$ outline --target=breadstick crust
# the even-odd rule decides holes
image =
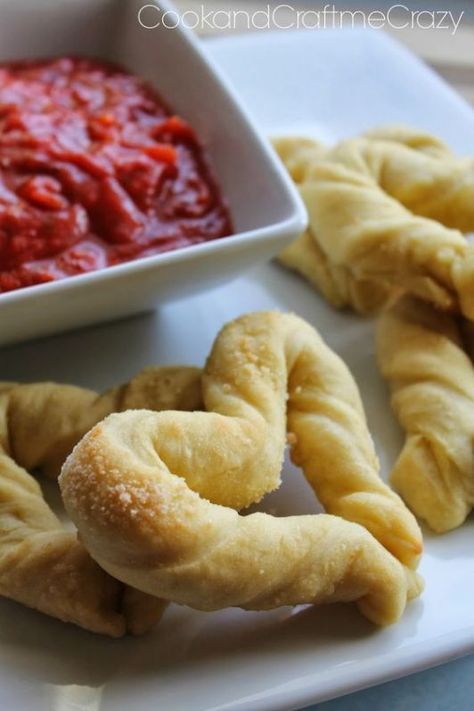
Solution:
[[[363,528],[331,516],[297,517],[277,519],[262,513],[241,517],[232,509],[212,504],[191,491],[180,477],[173,476],[162,463],[149,463],[145,442],[138,458],[134,450],[123,446],[124,434],[117,416],[111,416],[88,434],[77,448],[62,477],[64,497],[77,520],[85,544],[102,567],[112,575],[150,593],[196,609],[209,611],[231,606],[260,610],[290,604],[359,600],[362,611],[377,624],[387,624],[399,618],[405,606],[408,593],[407,579],[402,566]],[[87,490],[79,484],[86,473],[88,483]],[[134,413],[136,426],[140,421],[140,413]]]
[[[377,329],[377,351],[381,372],[388,382],[392,393],[392,407],[406,435],[405,444],[391,474],[391,482],[414,512],[439,534],[462,525],[474,504],[474,468],[473,449],[474,427],[474,371],[471,360],[465,351],[459,321],[452,316],[443,314],[414,298],[405,297],[380,316]]]
[[[319,246],[310,226],[306,231],[279,254],[278,259],[281,264],[288,268],[301,274],[324,298],[327,302],[336,308],[341,309],[349,306],[358,313],[365,315],[370,315],[380,310],[390,299],[394,290],[389,284],[371,279],[355,278],[347,267],[334,265]]]
[[[300,238],[279,256],[282,263],[302,273],[335,306],[349,306],[362,314],[378,311],[391,298],[405,292],[416,295],[444,310],[461,311],[471,319],[474,315],[474,248],[468,245],[462,233],[474,229],[474,159],[457,158],[437,139],[406,127],[387,127],[355,139],[343,141],[333,148],[317,152],[307,145],[309,139],[287,139],[281,156],[290,171],[299,174],[295,164],[303,166],[299,188],[309,214],[309,238],[318,244],[318,250],[311,250],[309,240]]]
[[[65,530],[44,499],[39,483],[26,471],[40,469],[56,477],[62,460],[87,430],[109,412],[137,406],[157,407],[201,407],[200,370],[193,368],[150,368],[140,374],[129,383],[99,396],[92,391],[72,386],[49,383],[22,385],[11,383],[0,383],[0,594],[66,622],[71,622],[91,631],[117,637],[128,631],[135,634],[145,632],[160,619],[166,602],[124,586],[101,569],[77,539],[76,533]]]
[[[301,274],[333,307],[340,308],[350,306],[356,311],[362,314],[370,314],[381,308],[390,296],[392,289],[388,284],[382,284],[378,281],[354,278],[348,267],[335,265],[321,248],[310,224],[305,232],[279,254],[278,259],[284,266]],[[295,183],[301,187],[309,177],[316,162],[324,160],[329,153],[328,148],[310,138],[298,136],[274,137],[273,145]]]
[[[262,609],[291,604],[356,600],[366,616],[380,624],[392,622],[402,613],[408,597],[419,594],[422,583],[414,571],[422,549],[421,535],[415,520],[398,496],[379,478],[378,463],[355,382],[343,362],[301,318],[276,312],[260,312],[237,319],[224,327],[213,345],[203,376],[203,396],[207,412],[189,413],[136,411],[108,417],[83,438],[66,461],[60,479],[63,500],[90,553],[106,571],[139,589],[199,609],[209,610],[229,606]],[[330,515],[276,519],[261,513],[241,517],[228,506],[240,484],[243,504],[256,495],[254,482],[278,485],[287,424],[292,436],[294,460],[301,465],[312,487]]]
[[[26,470],[40,469],[46,476],[57,478],[64,460],[74,446],[90,428],[109,414],[130,409],[145,408],[161,410],[173,409],[194,410],[202,407],[202,400],[200,376],[201,372],[198,368],[168,366],[145,368],[128,383],[111,389],[100,395],[91,390],[71,385],[51,383],[17,384],[3,384],[3,392],[8,392],[2,414],[9,419],[0,430],[0,439],[8,432],[8,448],[15,461]]]

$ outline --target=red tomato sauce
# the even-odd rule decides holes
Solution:
[[[18,62],[0,65],[0,293],[63,278],[225,236],[233,233],[230,216],[195,132],[184,120],[170,113],[154,90],[139,78],[118,67],[83,58],[61,58],[52,60]]]

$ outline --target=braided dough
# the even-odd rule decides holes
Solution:
[[[200,372],[196,369],[146,369],[128,384],[114,389],[99,397],[94,392],[73,386],[44,383],[29,385],[6,383],[0,384],[0,594],[65,621],[72,622],[89,630],[115,636],[123,634],[127,630],[136,633],[143,632],[160,618],[165,603],[136,590],[127,588],[100,569],[77,539],[76,533],[65,530],[44,499],[39,484],[26,470],[42,469],[54,477],[66,455],[87,430],[108,413],[134,407],[167,408],[200,407]]]
[[[294,315],[265,312],[245,316],[225,326],[214,343],[203,378],[203,398],[207,412],[190,413],[134,411],[108,417],[84,437],[66,461],[59,481],[65,505],[91,555],[111,575],[145,592],[206,611],[234,605],[248,609],[264,609],[290,604],[356,600],[363,613],[377,624],[393,623],[401,614],[408,598],[420,593],[420,581],[414,571],[422,548],[419,527],[400,499],[378,477],[378,464],[355,382],[343,362],[333,353],[310,326]],[[292,454],[330,515],[274,518],[261,512],[243,517],[228,506],[243,507],[279,484],[286,429],[291,433]]]
[[[425,520],[434,531],[443,532],[461,525],[474,505],[474,370],[470,359],[464,350],[460,328],[456,320],[413,298],[405,297],[398,303],[380,316],[377,332],[377,346],[380,369],[389,382],[392,392],[392,405],[399,420],[406,433],[406,442],[392,472],[391,481],[414,512]]]
[[[308,210],[310,224],[307,231],[280,255],[281,262],[303,274],[336,307],[350,306],[363,314],[377,310],[391,297],[406,291],[434,304],[444,310],[461,310],[468,318],[474,318],[474,248],[468,245],[462,233],[474,229],[474,159],[458,159],[440,141],[418,131],[404,127],[393,127],[371,132],[360,138],[343,141],[334,148],[325,150],[305,137],[275,140],[275,146],[297,183]]]

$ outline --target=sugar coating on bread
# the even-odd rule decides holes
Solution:
[[[92,556],[113,576],[148,593],[206,611],[234,605],[248,609],[268,609],[279,605],[356,600],[366,616],[383,625],[399,618],[409,598],[420,592],[420,582],[415,570],[422,548],[420,528],[401,500],[379,477],[379,466],[356,384],[342,360],[328,348],[314,329],[296,315],[261,311],[235,320],[221,329],[208,359],[201,385],[206,412],[153,412],[142,410],[112,415],[97,425],[77,445],[63,467],[60,484],[65,505]],[[292,454],[329,514],[279,518],[260,513],[243,516],[236,512],[278,486],[287,429],[291,434]]]
[[[67,622],[72,622],[89,630],[112,636],[120,636],[126,632],[143,633],[161,618],[165,603],[140,591],[133,591],[101,569],[85,549],[75,532],[66,531],[44,499],[40,486],[27,470],[39,470],[55,478],[62,462],[73,446],[91,427],[108,413],[138,406],[152,408],[187,407],[191,409],[202,406],[200,372],[197,368],[148,368],[126,384],[99,396],[91,390],[53,383],[22,384],[0,383],[0,496],[2,504],[0,512],[0,594]],[[131,493],[120,484],[117,491],[125,503]]]

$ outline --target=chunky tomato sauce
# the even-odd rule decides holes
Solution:
[[[141,80],[118,67],[86,59],[61,58],[54,60],[0,64],[0,293],[98,269],[130,260],[229,235],[232,230],[229,213],[210,171],[205,156],[193,129],[181,118],[171,115],[155,92]]]

